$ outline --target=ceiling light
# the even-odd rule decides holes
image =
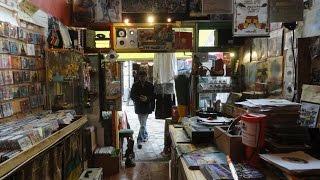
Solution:
[[[231,52],[233,53],[230,53],[230,57],[232,58],[235,57],[235,53]]]
[[[167,22],[169,23],[173,21],[172,20],[171,18],[167,18]]]
[[[147,22],[150,23],[154,23],[155,19],[154,16],[150,15],[147,17]]]
[[[125,18],[124,21],[124,23],[128,24],[130,22],[128,18]]]

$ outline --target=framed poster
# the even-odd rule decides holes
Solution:
[[[122,7],[123,13],[186,13],[187,9],[187,0],[124,0],[126,1],[122,1]]]
[[[211,14],[232,14],[233,12],[233,1],[231,0],[202,0],[202,14],[206,15]]]
[[[304,5],[303,0],[270,0],[270,22],[288,22],[303,21],[303,15]]]
[[[234,36],[269,36],[269,26],[270,26],[268,14],[268,0],[250,0],[252,1],[244,0],[235,0],[234,3],[234,21],[233,26],[234,24],[233,32]]]
[[[76,23],[104,23],[117,22],[121,22],[122,20],[122,11],[121,0],[84,0],[86,1],[80,0],[73,0],[73,21]]]

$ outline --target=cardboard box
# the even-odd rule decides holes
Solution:
[[[232,135],[226,132],[229,126],[215,126],[214,129],[214,140],[219,150],[220,150],[227,155],[229,155],[231,159],[238,162],[243,160],[244,154],[244,146],[242,143],[241,135]]]
[[[120,155],[119,155],[115,157],[108,155],[98,154],[94,154],[93,161],[93,167],[98,168],[103,168],[103,175],[105,178],[119,173],[120,169]]]

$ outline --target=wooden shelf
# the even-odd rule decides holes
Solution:
[[[69,125],[58,131],[34,145],[28,149],[22,152],[10,159],[0,164],[0,179],[3,179],[7,177],[12,173],[21,167],[41,153],[48,149],[67,136],[76,130],[80,128],[86,123],[87,123],[87,118],[88,117],[84,116]]]

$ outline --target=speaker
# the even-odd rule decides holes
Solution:
[[[116,47],[119,48],[126,48],[128,43],[127,44],[127,39],[125,38],[117,38],[117,40]]]
[[[127,36],[126,29],[122,28],[118,28],[120,29],[116,29],[116,37],[120,37],[125,38]]]

